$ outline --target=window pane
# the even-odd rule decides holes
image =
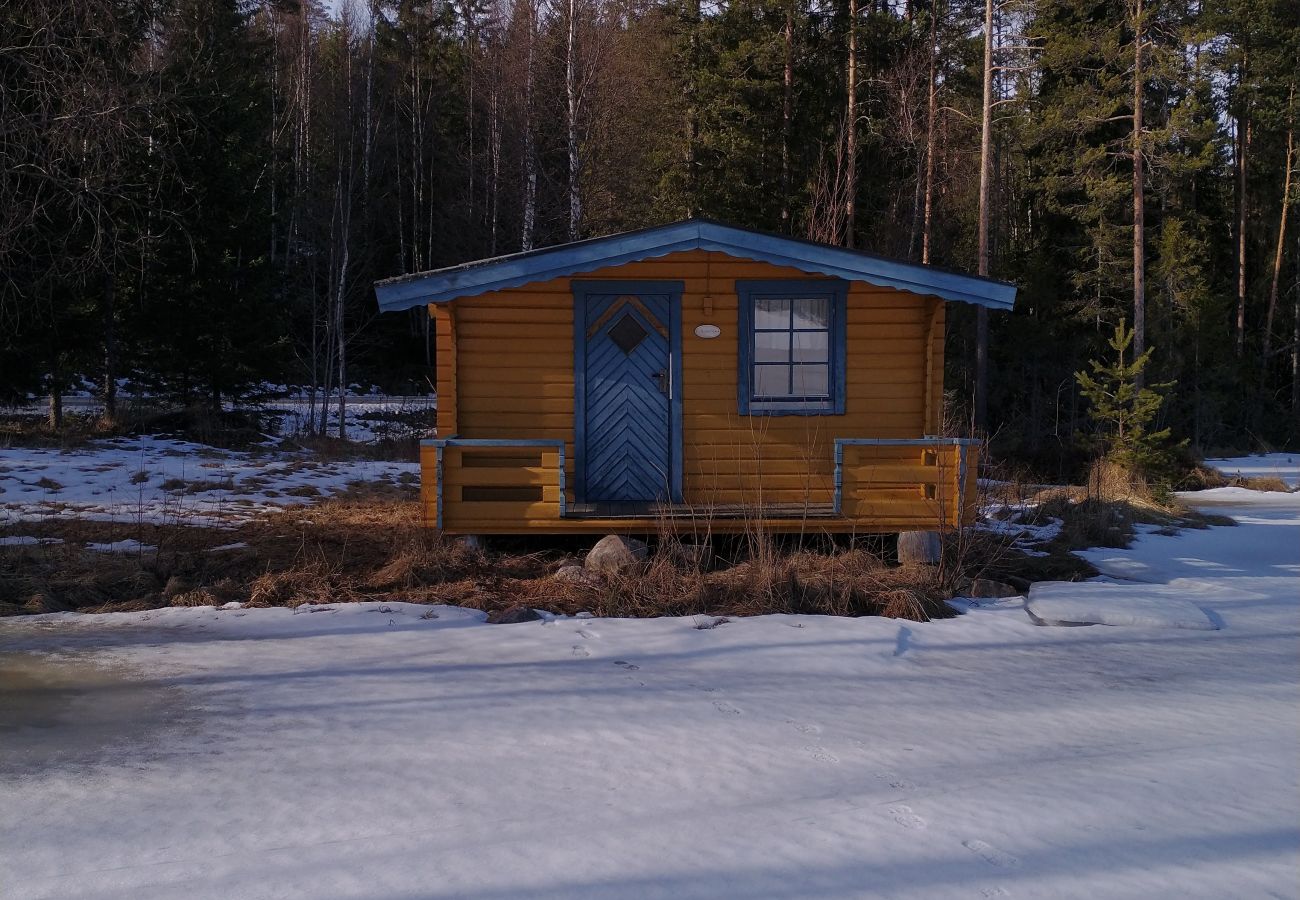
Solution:
[[[794,328],[799,329],[813,328],[830,329],[830,300],[826,298],[800,298],[792,301],[793,305]]]
[[[793,336],[794,340],[794,352],[793,359],[797,362],[828,362],[828,332],[794,332]]]
[[[755,362],[789,362],[790,356],[790,332],[780,331],[782,332],[755,332]]]
[[[764,297],[756,299],[754,307],[754,328],[759,329],[779,329],[783,330],[789,328],[791,303],[790,299]]]
[[[829,367],[825,365],[800,365],[794,367],[794,395],[804,397],[829,397]]]
[[[757,365],[754,370],[754,395],[762,397],[780,397],[789,396],[789,367],[784,365]]]

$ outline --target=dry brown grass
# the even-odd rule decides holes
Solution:
[[[777,547],[770,539],[738,548],[729,559],[710,562],[663,536],[642,568],[610,580],[574,581],[550,577],[558,568],[575,560],[562,549],[486,551],[437,534],[420,524],[418,502],[374,498],[362,500],[334,500],[266,515],[236,529],[81,521],[24,523],[20,533],[61,538],[64,544],[0,548],[0,615],[72,609],[99,612],[242,602],[254,606],[287,606],[369,600],[453,604],[494,612],[521,605],[570,614],[585,611],[604,616],[710,615],[737,616],[779,612],[842,615],[880,615],[926,620],[953,614],[943,599],[951,594],[941,568],[888,566],[879,555],[862,549],[830,548],[822,550]],[[128,537],[155,549],[135,554],[104,554],[85,549],[84,542],[120,541]],[[215,551],[234,542],[247,546]]]
[[[1222,487],[1239,487],[1262,492],[1291,492],[1291,488],[1283,479],[1273,476],[1246,477],[1240,476],[1226,476],[1219,471],[1203,465],[1196,465],[1179,486],[1185,490],[1198,490]]]

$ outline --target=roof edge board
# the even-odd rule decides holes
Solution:
[[[572,275],[693,249],[704,249],[841,278],[1003,310],[1012,309],[1016,293],[1015,285],[888,258],[866,255],[841,248],[753,232],[703,220],[690,220],[645,230],[543,249],[539,251],[377,282],[374,288],[381,311],[395,311]]]

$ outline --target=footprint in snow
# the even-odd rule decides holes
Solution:
[[[910,791],[916,788],[915,784],[893,773],[885,771],[878,771],[873,773],[875,777],[884,781],[893,789]]]
[[[639,670],[640,666],[626,661],[616,660],[614,664],[629,671]]]
[[[980,857],[989,864],[1000,868],[1017,868],[1020,864],[1019,859],[1008,853],[981,840],[973,839],[963,841],[963,846]]]
[[[793,726],[796,730],[802,734],[809,735],[813,735],[820,734],[822,730],[818,725],[807,723],[802,723],[791,720],[787,720],[789,724]]]
[[[584,639],[589,640],[598,637],[598,634],[592,631],[585,629],[577,629],[575,634]]]
[[[574,645],[572,648],[572,655],[579,658],[585,658],[590,656],[590,652],[585,648],[580,645]]]
[[[888,808],[891,816],[896,823],[905,828],[912,830],[920,830],[925,828],[927,824],[925,820],[916,814],[907,805],[896,805]]]
[[[1004,888],[1000,886],[985,888],[981,890],[981,896],[987,898],[1010,897],[1010,893]]]
[[[731,715],[740,715],[742,710],[722,700],[715,700],[713,703],[714,707],[721,713]]]
[[[813,758],[818,761],[830,763],[838,763],[839,759],[823,747],[817,746],[807,746],[804,748]]]

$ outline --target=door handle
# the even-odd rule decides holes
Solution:
[[[667,370],[661,370],[650,376],[655,381],[659,391],[665,395],[669,395],[669,376]]]

